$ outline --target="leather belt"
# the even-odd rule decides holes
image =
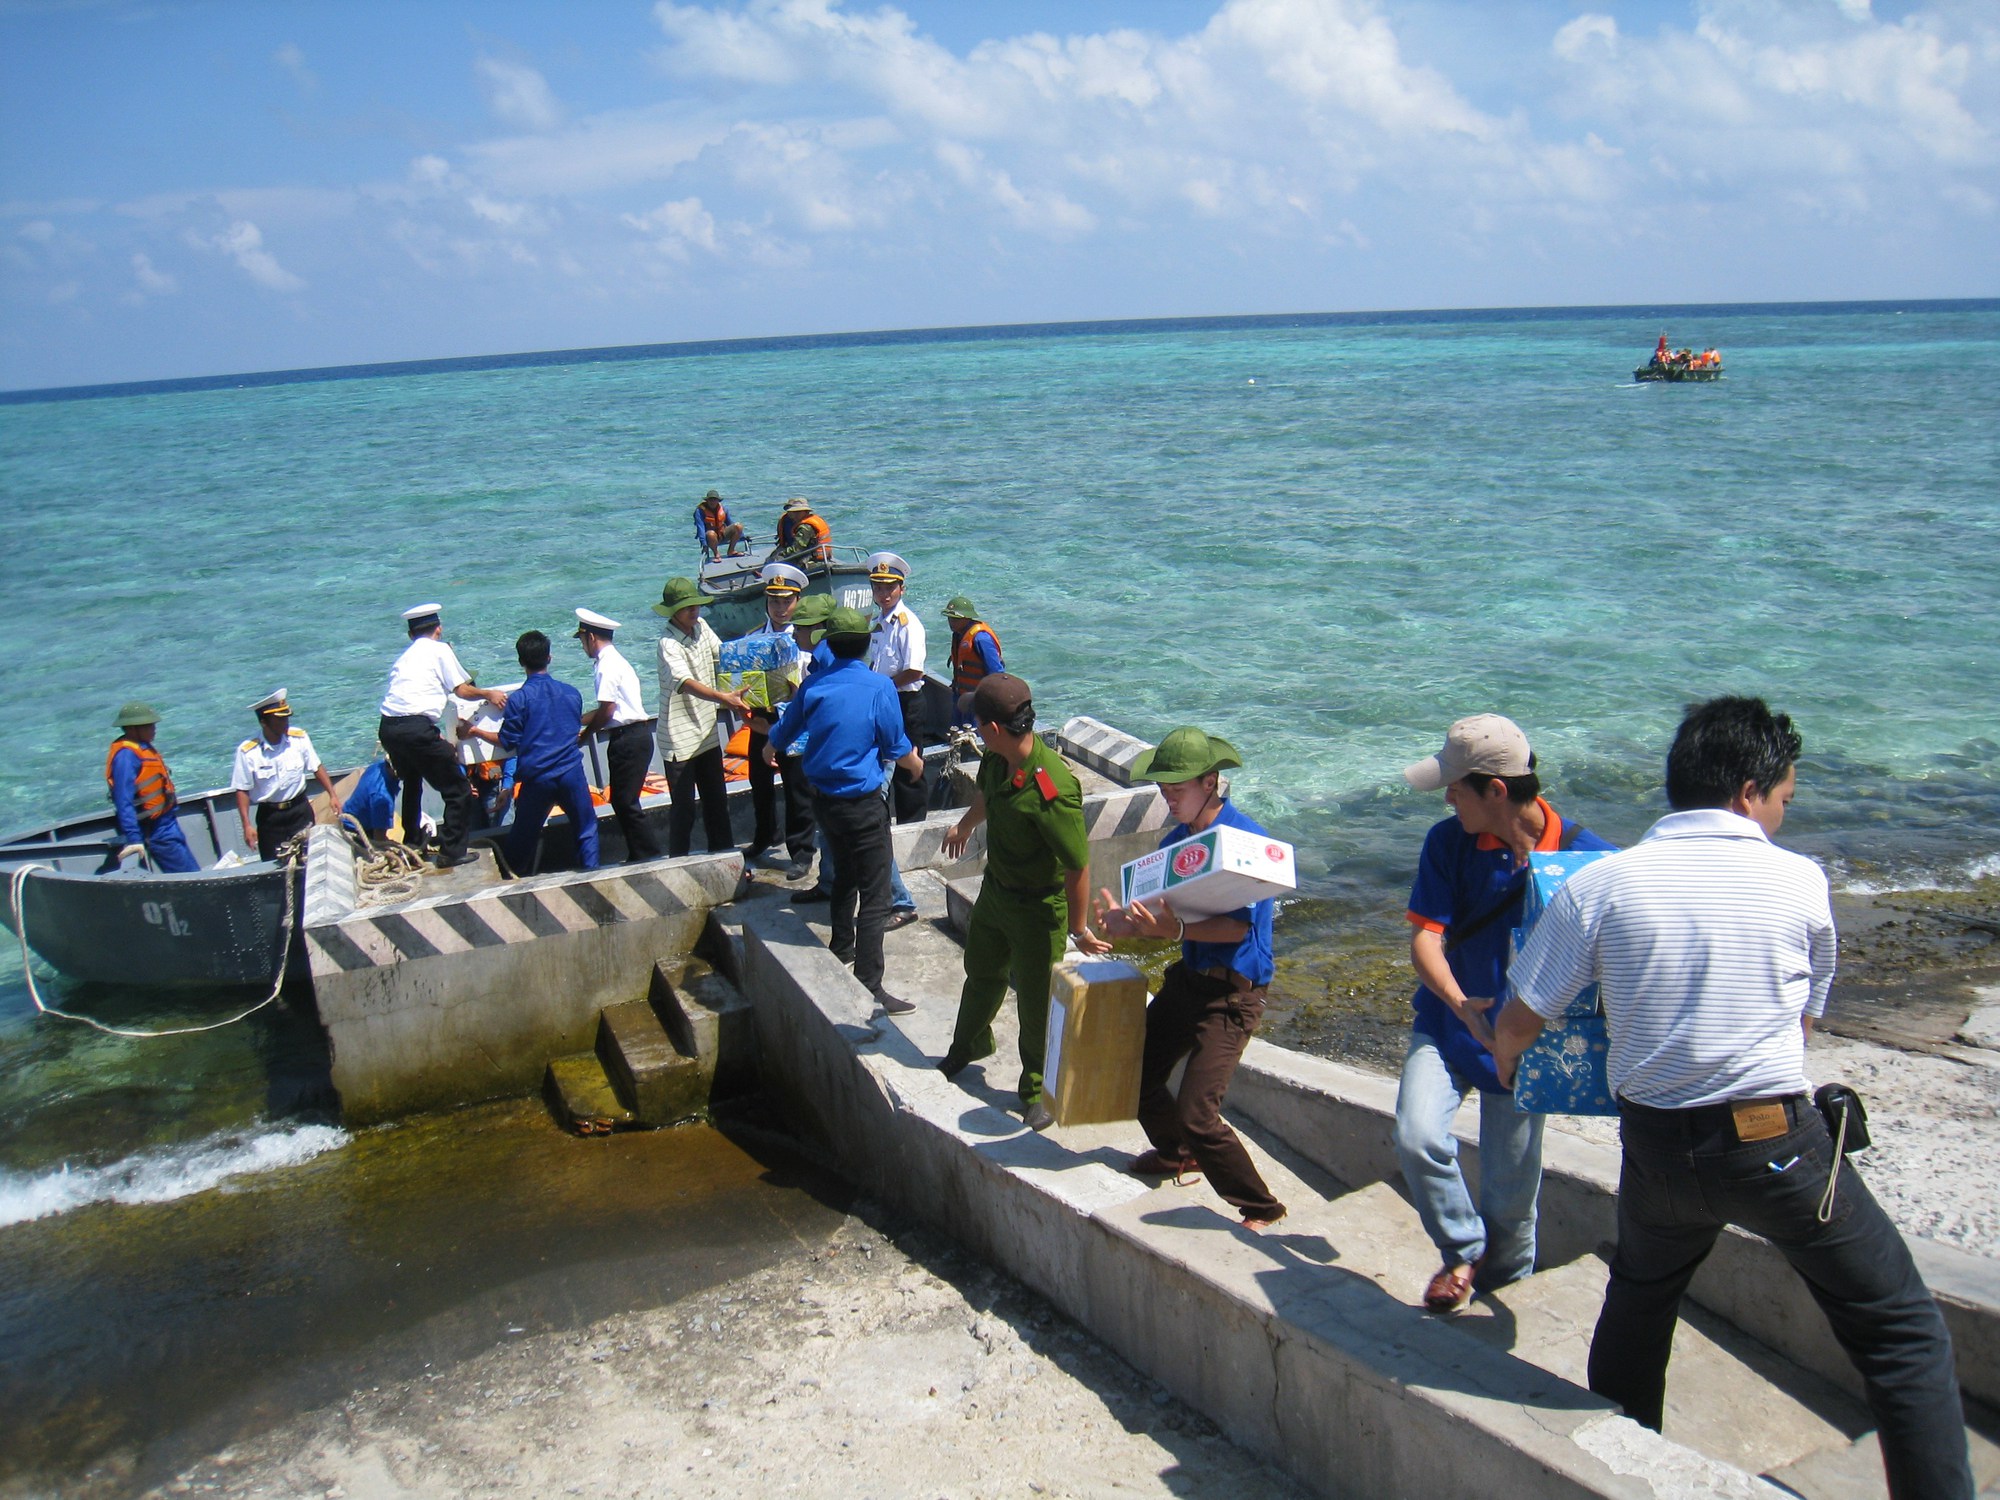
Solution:
[[[1241,994],[1256,994],[1261,996],[1268,987],[1254,985],[1246,976],[1227,966],[1216,965],[1194,970],[1198,975],[1229,984]]]

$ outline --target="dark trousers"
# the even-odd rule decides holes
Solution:
[[[402,785],[401,813],[404,844],[415,846],[420,840],[422,788],[426,783],[438,791],[443,801],[443,819],[438,841],[438,854],[446,859],[464,853],[469,832],[473,799],[471,789],[455,751],[442,737],[433,721],[422,715],[384,716],[380,722],[379,739]]]
[[[535,867],[541,834],[551,809],[559,806],[568,817],[576,837],[579,868],[599,868],[598,819],[580,754],[565,776],[552,780],[522,777],[515,802],[514,821],[504,841],[502,851],[510,868],[518,874],[529,874]]]
[[[925,778],[920,776],[911,782],[899,771],[891,771],[896,823],[902,824],[924,820],[928,813],[928,794]],[[921,751],[924,740],[925,721],[922,690],[897,693],[905,732],[912,746]]]
[[[1962,1407],[1948,1331],[1898,1231],[1870,1194],[1851,1162],[1841,1165],[1831,1222],[1820,1224],[1816,1215],[1834,1162],[1832,1144],[1818,1111],[1803,1096],[1785,1103],[1791,1128],[1781,1137],[1739,1144],[1728,1105],[1665,1111],[1621,1103],[1622,1170],[1618,1203],[1618,1236],[1607,1293],[1589,1352],[1589,1388],[1622,1406],[1631,1418],[1657,1431],[1662,1425],[1667,1367],[1681,1297],[1725,1224],[1736,1224],[1768,1239],[1801,1275],[1860,1375],[1876,1422],[1891,1495],[1901,1500],[1969,1500],[1973,1493]]]
[[[1254,1034],[1265,1005],[1260,993],[1239,991],[1233,983],[1193,971],[1181,960],[1168,967],[1159,991],[1147,1009],[1137,1118],[1152,1144],[1165,1156],[1191,1155],[1218,1194],[1249,1217],[1270,1220],[1285,1213],[1220,1110],[1243,1049]],[[1167,1089],[1167,1078],[1183,1055],[1188,1061],[1177,1096]]]
[[[258,856],[261,860],[274,860],[281,846],[291,838],[313,826],[315,814],[308,795],[303,793],[286,803],[258,803],[255,814],[255,830],[257,838]]]
[[[652,760],[654,740],[651,728],[644,724],[628,724],[611,729],[606,738],[606,758],[610,807],[626,843],[628,862],[658,858],[661,852],[640,808],[643,784]]]
[[[991,1056],[996,1046],[992,1028],[1011,982],[1017,997],[1021,1070],[1017,1092],[1025,1105],[1042,1098],[1053,968],[1065,953],[1069,903],[1061,886],[1050,892],[1013,892],[1001,886],[989,868],[968,922],[963,958],[965,974],[950,1052],[951,1058],[968,1061]]]
[[[891,842],[888,807],[877,791],[848,799],[815,794],[816,813],[836,858],[831,890],[831,948],[836,957],[853,965],[854,975],[873,993],[881,992],[885,968],[883,937],[890,908],[889,873]]]
[[[780,756],[778,768],[765,764],[763,752],[769,736],[753,726],[748,739],[748,771],[755,822],[751,847],[762,850],[777,843],[776,788],[781,779],[785,797],[784,847],[795,861],[809,858],[814,848],[815,824],[811,793],[800,756]]]
[[[668,856],[681,857],[691,853],[693,827],[698,801],[708,852],[720,852],[733,848],[733,839],[726,802],[726,783],[722,748],[712,744],[689,759],[665,764],[671,800],[668,828]]]

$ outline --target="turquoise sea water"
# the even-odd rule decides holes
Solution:
[[[507,673],[519,630],[565,631],[576,604],[631,622],[629,655],[649,659],[661,581],[694,566],[688,510],[711,484],[762,534],[788,493],[813,496],[843,541],[896,548],[915,565],[910,596],[940,638],[945,598],[971,594],[1052,721],[1086,711],[1149,737],[1197,721],[1241,746],[1240,798],[1299,850],[1308,890],[1360,921],[1398,913],[1423,828],[1443,810],[1397,777],[1460,714],[1502,710],[1531,733],[1559,805],[1624,841],[1659,813],[1658,764],[1682,703],[1727,690],[1763,693],[1800,719],[1810,755],[1788,837],[1855,882],[1953,878],[1993,855],[1999,830],[2000,302],[1939,307],[1469,315],[1337,324],[1142,327],[945,341],[858,342],[0,405],[0,605],[13,646],[0,661],[0,827],[98,806],[112,710],[138,696],[164,711],[160,742],[185,787],[222,784],[253,698],[284,684],[329,762],[365,758],[405,605],[438,598],[461,658],[487,679]],[[0,995],[0,1166],[26,1161],[9,1142],[104,1050],[33,1025],[16,976]],[[1715,386],[1635,386],[1629,377],[1663,325],[1675,344],[1722,346],[1729,375]],[[130,1079],[135,1116],[172,1118],[162,1066]],[[587,686],[585,659],[559,638],[558,672]]]

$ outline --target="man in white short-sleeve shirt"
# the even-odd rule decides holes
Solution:
[[[293,726],[287,689],[281,688],[250,705],[259,722],[260,734],[239,744],[234,756],[231,781],[246,843],[257,850],[259,859],[275,859],[280,846],[312,826],[315,817],[306,787],[315,778],[328,797],[330,809],[337,820],[342,803],[305,730]],[[256,805],[255,826],[249,808]]]
[[[654,735],[643,706],[638,673],[612,642],[619,623],[597,612],[578,607],[575,611],[579,624],[574,634],[593,663],[593,708],[581,724],[580,740],[599,730],[605,730],[608,790],[611,808],[625,842],[628,863],[659,857],[660,850],[640,807],[645,778],[653,759]]]
[[[1835,943],[1826,876],[1813,862],[1772,845],[1794,793],[1801,740],[1790,719],[1756,699],[1727,697],[1689,708],[1666,761],[1669,814],[1636,846],[1577,870],[1558,892],[1508,972],[1513,994],[1498,1019],[1493,1054],[1507,1083],[1522,1050],[1592,982],[1599,986],[1609,1038],[1608,1081],[1618,1102],[1623,1149],[1616,1250],[1589,1357],[1589,1385],[1641,1424],[1660,1429],[1674,1326],[1684,1291],[1727,1223],[1766,1237],[1803,1277],[1865,1385],[1893,1497],[1971,1497],[1972,1482],[1950,1337],[1902,1238],[1853,1167],[1838,1160],[1826,1123],[1808,1094],[1804,1046],[1834,974]]]
[[[455,750],[443,738],[437,725],[449,697],[483,699],[497,709],[505,709],[506,694],[475,687],[451,648],[442,639],[441,604],[423,604],[402,612],[411,641],[393,665],[382,706],[379,739],[402,785],[402,840],[411,847],[419,847],[422,787],[427,783],[439,792],[445,808],[433,865],[441,871],[472,860],[465,846],[470,830],[472,792]]]
[[[903,601],[910,567],[898,554],[884,551],[871,554],[867,560],[876,612],[868,658],[871,668],[889,677],[898,690],[905,735],[921,754],[924,728],[922,687],[926,664],[926,636],[921,620]],[[921,821],[928,810],[923,777],[911,778],[901,771],[892,773],[892,798],[898,823]]]

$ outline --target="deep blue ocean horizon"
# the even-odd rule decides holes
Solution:
[[[1252,314],[1042,322],[764,336],[460,356],[0,391],[0,406],[440,374],[826,349],[1132,335],[1296,329],[1672,318],[1798,317],[2000,310],[2000,298],[1882,299],[1816,302],[1663,303]]]

